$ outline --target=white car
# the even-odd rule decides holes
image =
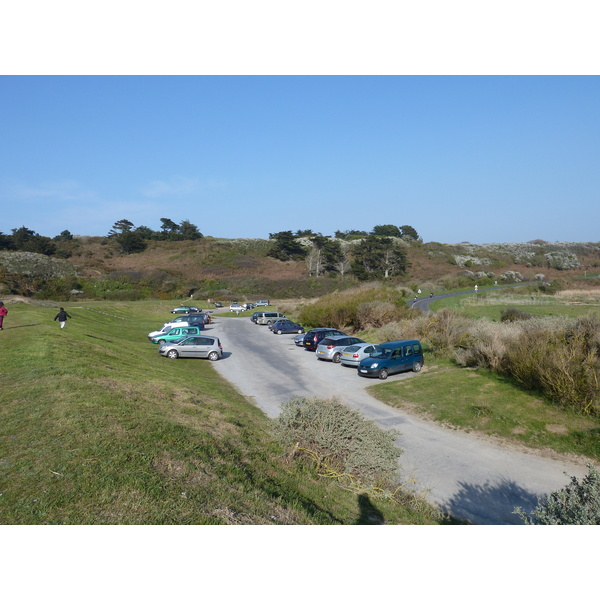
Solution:
[[[247,309],[244,308],[244,307],[237,303],[232,303],[229,308],[231,312],[241,312]]]
[[[361,343],[349,346],[344,349],[340,358],[340,363],[345,366],[358,367],[358,365],[362,359],[367,358],[374,352],[378,345],[367,343]]]

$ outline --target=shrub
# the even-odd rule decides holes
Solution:
[[[529,319],[534,316],[529,313],[525,312],[515,308],[508,308],[501,311],[501,322],[512,322],[521,320],[525,320]]]
[[[314,398],[297,398],[285,404],[275,423],[275,430],[284,446],[308,451],[313,456],[318,456],[321,464],[326,463],[328,467],[343,473],[348,473],[366,484],[374,485],[391,484],[397,480],[398,459],[402,451],[394,445],[399,432],[382,430],[375,423],[365,420],[358,411],[350,409],[333,399],[325,400]]]
[[[540,328],[525,331],[508,345],[502,371],[515,379],[526,389],[539,389],[550,399],[562,406],[573,408],[585,414],[600,414],[600,360],[594,346],[589,344],[585,334],[575,329],[567,331],[545,331]]]
[[[435,353],[443,355],[456,348],[465,346],[468,342],[468,331],[469,319],[461,315],[456,311],[449,309],[443,309],[421,322],[418,329],[419,337],[426,339],[429,343],[431,350]]]
[[[567,486],[540,499],[536,507],[529,516],[521,507],[515,509],[514,513],[519,515],[526,525],[600,525],[600,474],[592,465],[588,465],[588,473],[580,482],[576,477],[572,477],[570,482]]]
[[[332,327],[340,329],[350,328],[355,331],[370,326],[372,321],[376,321],[378,327],[387,322],[395,321],[409,315],[411,311],[406,304],[405,300],[395,288],[379,284],[367,284],[358,288],[354,288],[343,292],[335,292],[322,297],[315,302],[302,308],[299,317],[302,323],[309,327]]]

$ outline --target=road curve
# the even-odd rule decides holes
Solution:
[[[530,510],[537,503],[537,496],[559,489],[568,483],[571,476],[583,477],[587,471],[582,461],[563,459],[549,459],[534,451],[525,452],[497,444],[480,436],[444,428],[386,405],[373,398],[365,389],[380,382],[358,377],[355,369],[317,360],[315,354],[295,346],[292,335],[273,335],[266,326],[255,325],[247,318],[221,318],[214,313],[215,320],[206,333],[220,337],[225,352],[223,359],[213,363],[218,372],[235,386],[270,417],[276,417],[284,403],[296,397],[336,398],[386,429],[397,429],[400,433],[398,445],[404,451],[399,461],[402,476],[416,478],[421,489],[428,490],[428,500],[446,512],[475,524],[517,524],[522,521],[512,512],[517,505]],[[391,377],[397,379],[420,376],[412,372]]]

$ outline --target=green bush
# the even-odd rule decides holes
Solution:
[[[340,329],[349,328],[356,331],[370,327],[380,327],[385,324],[407,318],[411,313],[402,294],[396,288],[379,284],[369,284],[342,292],[336,292],[323,296],[316,301],[302,308],[299,318],[302,323],[309,327],[332,327]]]
[[[526,320],[530,319],[534,316],[524,311],[522,311],[516,308],[508,308],[501,311],[501,322],[512,322],[522,320]]]
[[[572,477],[570,483],[565,487],[542,498],[531,514],[527,514],[522,508],[516,508],[514,512],[520,516],[526,525],[600,525],[600,474],[592,465],[588,465],[588,473],[580,482],[576,477]]]
[[[373,485],[393,484],[397,481],[398,459],[402,451],[394,445],[399,432],[382,430],[375,423],[365,420],[359,412],[348,408],[335,400],[322,400],[315,398],[298,398],[286,403],[275,423],[275,430],[284,447],[301,449],[319,457],[320,462],[341,473],[348,473],[366,484]]]

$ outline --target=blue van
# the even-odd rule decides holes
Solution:
[[[422,347],[420,342],[416,340],[402,340],[400,341],[386,342],[377,346],[376,350],[368,357],[360,361],[357,371],[359,376],[368,377],[378,377],[383,380],[387,379],[388,375],[412,369],[415,372],[420,372],[424,362]]]

